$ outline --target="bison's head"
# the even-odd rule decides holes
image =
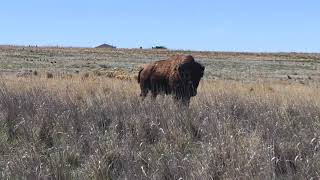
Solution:
[[[187,94],[191,96],[195,96],[197,94],[197,90],[200,80],[203,76],[203,75],[205,68],[204,66],[199,63],[193,60],[191,61],[185,61],[177,65],[177,69],[180,79],[182,82]]]

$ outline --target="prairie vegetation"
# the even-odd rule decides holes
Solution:
[[[197,96],[191,99],[190,109],[174,104],[170,96],[160,96],[155,103],[149,98],[142,102],[139,96],[139,86],[133,78],[136,69],[141,64],[160,57],[166,57],[170,51],[126,50],[100,50],[44,48],[2,47],[0,58],[3,72],[0,83],[0,179],[187,179],[316,179],[320,177],[320,93],[317,80],[318,74],[316,68],[318,55],[308,54],[262,54],[263,58],[256,54],[234,53],[221,53],[193,52],[206,66],[205,79],[201,82]],[[219,56],[231,66],[226,65],[233,79],[226,78],[220,67],[221,77],[209,75],[218,67],[209,63],[218,63]],[[93,54],[105,58],[97,62],[107,66],[102,70],[95,65],[91,70],[86,67],[72,68],[77,65],[81,66],[94,58]],[[253,61],[262,65],[250,70],[239,74],[237,62],[246,64]],[[264,71],[263,65],[274,62],[266,60],[279,57],[275,62],[283,62],[283,66]],[[115,68],[131,78],[120,80],[109,74]],[[48,64],[33,63],[38,55],[43,59],[50,59]],[[270,72],[274,74],[267,77],[256,78],[256,72]],[[294,66],[297,73],[290,80],[285,76]],[[21,58],[29,59],[27,64],[20,68]],[[115,51],[119,56],[112,57],[109,51]],[[305,64],[306,68],[299,67],[302,59]],[[77,58],[90,56],[87,60]],[[313,77],[303,79],[301,75]],[[22,70],[27,73],[18,76]],[[26,50],[29,54],[22,58]]]
[[[207,52],[185,51],[177,51],[150,49],[119,49],[89,48],[55,48],[49,47],[45,48],[31,47],[0,46],[0,72],[5,73],[25,73],[25,71],[35,70],[39,72],[53,72],[59,76],[77,73],[94,72],[98,74],[123,79],[134,78],[138,70],[141,65],[148,62],[167,58],[172,55],[177,54],[192,54],[196,60],[204,64],[206,67],[205,79],[225,80],[246,81],[248,82],[260,80],[277,81],[285,81],[289,79],[295,81],[306,84],[312,84],[320,81],[320,72],[319,70],[320,54],[292,53],[247,53],[225,52]]]
[[[171,97],[158,97],[157,102],[153,102],[148,98],[142,102],[138,96],[138,87],[136,82],[118,80],[95,76],[83,79],[80,75],[69,79],[23,78],[9,77],[1,79],[0,94],[0,154],[0,163],[1,179],[35,179],[39,178],[50,179],[212,179],[273,179],[286,178],[307,179],[319,177],[320,158],[319,149],[320,98],[318,89],[301,85],[279,85],[267,83],[258,84],[207,80],[201,83],[198,96],[192,99],[191,107],[187,110],[172,103]]]

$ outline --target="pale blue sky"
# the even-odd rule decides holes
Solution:
[[[199,0],[195,1],[171,0],[159,0],[155,1],[147,0],[124,0],[110,1],[86,0],[3,0],[0,4],[0,44],[37,45],[53,45],[87,47],[92,47],[104,43],[109,43],[119,47],[132,48],[142,46],[147,48],[156,45],[163,45],[173,49],[213,50],[218,51],[289,51],[320,52],[320,1],[316,0],[223,0]]]

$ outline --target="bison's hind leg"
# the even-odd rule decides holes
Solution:
[[[190,98],[177,96],[173,96],[173,99],[175,104],[180,106],[183,107],[189,107],[190,103]]]
[[[148,89],[141,89],[140,97],[141,95],[142,99],[146,99],[144,98],[146,97],[148,93]]]
[[[140,85],[141,92],[140,95],[142,98],[143,101],[147,95],[149,90],[145,85],[145,84],[141,82]]]
[[[152,96],[150,97],[154,100],[155,100],[158,94],[156,91],[152,91]]]

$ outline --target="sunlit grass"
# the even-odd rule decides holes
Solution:
[[[288,178],[307,179],[319,177],[320,156],[319,152],[320,108],[320,95],[317,87],[305,86],[299,84],[251,83],[206,80],[201,82],[198,95],[192,99],[189,110],[174,104],[170,96],[159,96],[155,103],[149,97],[144,101],[140,100],[138,82],[106,78],[101,76],[79,74],[66,78],[56,77],[48,79],[44,75],[28,78],[4,77],[0,84],[0,179],[36,179],[40,178],[59,179],[220,179],[273,179]]]

